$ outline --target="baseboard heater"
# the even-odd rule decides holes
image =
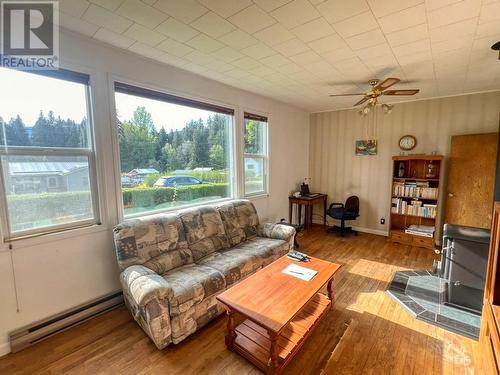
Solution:
[[[12,353],[17,352],[86,321],[116,308],[123,304],[123,297],[122,292],[115,292],[88,302],[58,314],[8,333]]]

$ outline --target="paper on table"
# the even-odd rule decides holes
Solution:
[[[310,281],[317,273],[317,271],[307,268],[293,264],[291,264],[285,268],[282,272],[289,275],[306,281]]]

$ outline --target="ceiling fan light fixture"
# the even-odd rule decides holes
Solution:
[[[491,49],[494,50],[499,51],[499,61],[500,59],[500,41],[498,42],[493,45],[492,45]]]

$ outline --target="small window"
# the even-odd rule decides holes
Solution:
[[[245,196],[263,194],[267,193],[268,144],[268,121],[267,117],[246,113],[244,115],[244,158]]]
[[[5,225],[4,232],[9,239],[73,228],[79,226],[97,224],[99,218],[97,199],[94,150],[90,106],[89,75],[62,70],[43,72],[18,71],[13,69],[0,68],[0,81],[6,90],[0,90],[0,173],[2,177],[0,185],[0,206],[5,207],[2,211]]]

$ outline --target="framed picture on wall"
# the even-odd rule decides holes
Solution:
[[[356,141],[355,142],[355,153],[357,156],[368,155],[377,155],[377,140],[358,140]]]

